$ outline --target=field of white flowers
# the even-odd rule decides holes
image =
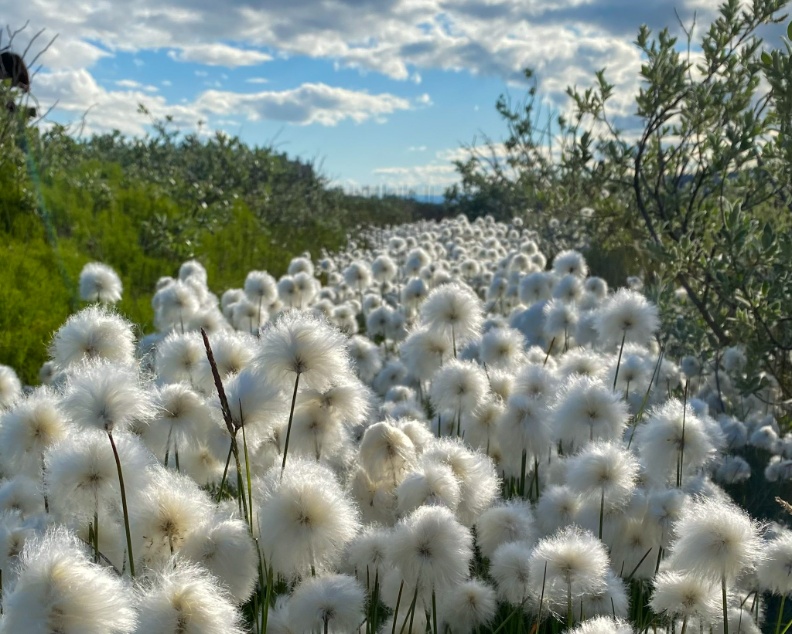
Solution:
[[[80,292],[88,304],[53,335],[40,387],[23,389],[11,368],[0,367],[0,568],[2,591],[0,632],[11,634],[453,633],[642,633],[662,634],[786,632],[789,626],[774,598],[792,593],[792,532],[778,524],[761,524],[732,502],[723,488],[747,479],[783,482],[792,476],[792,436],[782,436],[776,421],[778,397],[771,388],[746,397],[735,389],[745,361],[739,348],[726,351],[715,367],[694,357],[669,359],[660,345],[658,310],[641,294],[639,279],[616,291],[590,274],[581,253],[563,250],[548,262],[530,231],[485,220],[458,219],[372,231],[344,251],[316,262],[298,256],[279,281],[264,271],[239,272],[245,287],[213,295],[200,263],[186,262],[176,278],[162,277],[152,298],[158,332],[142,336],[111,308],[123,292],[117,274],[99,263],[85,267]],[[753,473],[745,452],[765,461]]]

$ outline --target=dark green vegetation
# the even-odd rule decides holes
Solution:
[[[265,269],[276,275],[283,273],[291,258],[307,250],[316,258],[320,247],[331,250],[342,246],[359,225],[403,223],[437,214],[439,207],[397,198],[374,199],[348,196],[330,186],[314,167],[268,148],[250,148],[235,138],[180,136],[165,124],[157,124],[149,138],[129,139],[116,132],[78,141],[59,125],[44,133],[3,110],[0,114],[0,238],[4,247],[0,261],[0,362],[16,368],[25,382],[36,383],[38,369],[46,358],[46,341],[78,304],[77,284],[80,270],[87,261],[102,261],[117,269],[125,288],[119,311],[144,329],[151,329],[150,298],[158,277],[176,274],[180,262],[196,256],[206,267],[214,291],[241,286],[249,269]]]
[[[469,161],[457,163],[462,182],[448,193],[452,207],[471,216],[491,213],[504,220],[517,216],[544,235],[548,255],[568,246],[590,245],[584,250],[594,272],[613,283],[623,283],[623,274],[642,272],[650,294],[661,306],[667,343],[674,356],[697,353],[714,365],[726,347],[743,344],[748,354],[746,391],[754,391],[763,380],[779,384],[782,400],[792,399],[792,64],[792,25],[785,37],[763,43],[759,35],[768,25],[784,23],[786,0],[727,1],[720,8],[719,17],[694,41],[691,25],[679,25],[683,38],[673,37],[668,29],[655,34],[641,27],[634,44],[642,51],[641,85],[632,102],[617,101],[606,69],[597,73],[591,88],[568,88],[572,114],[566,117],[542,110],[535,85],[519,103],[502,96],[496,105],[508,128],[505,143],[474,147]]]

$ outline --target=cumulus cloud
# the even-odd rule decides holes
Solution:
[[[191,129],[199,121],[214,115],[218,117],[218,123],[231,115],[245,117],[250,121],[267,120],[302,125],[316,124],[333,126],[347,119],[358,123],[370,120],[383,121],[388,114],[411,108],[410,101],[387,93],[373,94],[320,84],[307,83],[291,90],[259,92],[247,94],[207,89],[194,100],[175,105],[168,103],[163,96],[151,93],[157,88],[129,80],[116,81],[117,90],[108,90],[98,84],[93,76],[85,69],[56,71],[40,74],[37,79],[38,99],[44,103],[58,103],[58,108],[78,118],[85,116],[86,132],[117,129],[126,134],[135,135],[143,134],[152,117],[157,120],[171,115],[174,125]],[[138,112],[138,106],[142,102],[151,115],[147,117]]]
[[[444,188],[458,181],[458,175],[452,165],[448,164],[432,164],[405,166],[384,167],[372,169],[372,175],[379,178],[381,182],[386,183],[390,186],[397,187],[417,188],[430,187]]]
[[[101,44],[105,49],[130,51],[169,48],[174,59],[211,65],[236,66],[264,63],[271,58],[261,48],[281,54],[330,59],[343,66],[378,72],[395,79],[420,81],[422,69],[464,70],[476,74],[519,80],[522,67],[532,66],[550,76],[569,66],[589,73],[607,61],[633,64],[639,57],[633,47],[616,50],[615,41],[633,35],[641,22],[657,28],[676,21],[668,0],[556,0],[552,3],[535,0],[409,0],[364,3],[359,0],[334,0],[330,2],[296,2],[289,0],[230,3],[221,10],[204,0],[139,0],[131,5],[123,0],[108,0],[100,4],[73,3],[68,12],[54,10],[51,0],[13,4],[5,18],[11,25],[28,20],[61,35],[64,40]],[[711,16],[717,0],[680,0],[675,6],[683,19],[690,19],[696,10],[701,22]],[[46,55],[45,63],[55,64],[55,55]],[[241,47],[217,43],[231,40]]]
[[[245,94],[213,90],[205,91],[195,103],[201,110],[217,114],[242,113],[251,120],[267,119],[302,125],[315,123],[331,126],[348,119],[359,123],[371,119],[382,121],[387,115],[399,110],[408,110],[411,106],[408,100],[386,93],[374,95],[368,93],[330,86],[322,83],[306,83],[294,89],[282,91],[268,91]]]
[[[206,44],[182,46],[177,50],[172,50],[167,54],[176,61],[190,62],[212,66],[236,67],[257,65],[272,60],[272,55],[255,50],[236,48],[225,44],[215,43],[213,44]]]

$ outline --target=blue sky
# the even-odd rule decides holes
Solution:
[[[551,109],[565,109],[564,88],[570,84],[587,85],[596,69],[606,66],[621,95],[614,103],[615,114],[630,115],[630,96],[636,91],[640,58],[632,42],[641,22],[656,28],[675,24],[674,7],[687,20],[697,11],[699,24],[706,24],[718,4],[712,0],[469,0],[231,0],[223,4],[213,0],[72,0],[30,0],[14,3],[4,18],[13,29],[29,21],[30,26],[16,38],[15,48],[22,48],[33,33],[46,29],[30,50],[36,52],[55,34],[59,36],[39,60],[42,65],[33,82],[33,92],[44,110],[56,103],[49,119],[63,123],[84,121],[83,134],[118,129],[129,136],[146,134],[146,119],[137,113],[137,103],[144,103],[155,118],[170,114],[183,130],[195,130],[202,120],[206,131],[223,130],[252,144],[267,145],[316,162],[333,182],[349,188],[384,185],[396,191],[439,192],[457,179],[450,159],[460,155],[460,146],[486,134],[497,140],[505,130],[493,106],[500,92],[522,95],[521,70],[528,65],[537,69],[541,92]]]

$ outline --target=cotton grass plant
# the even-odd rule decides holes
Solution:
[[[677,364],[665,354],[655,308],[637,287],[614,289],[590,274],[582,252],[569,249],[552,256],[523,224],[459,218],[370,232],[338,253],[296,257],[280,278],[267,271],[239,272],[240,288],[211,292],[204,267],[192,260],[158,283],[152,298],[157,330],[136,343],[131,325],[111,308],[122,289],[111,272],[96,264],[84,270],[86,308],[72,316],[51,340],[46,388],[24,389],[10,368],[0,367],[0,557],[3,632],[324,633],[518,634],[599,633],[785,632],[790,625],[782,608],[791,589],[789,529],[766,530],[728,497],[757,478],[774,487],[792,478],[792,441],[779,424],[775,393],[752,395],[739,392],[746,366],[738,348],[714,361],[692,358]]]

